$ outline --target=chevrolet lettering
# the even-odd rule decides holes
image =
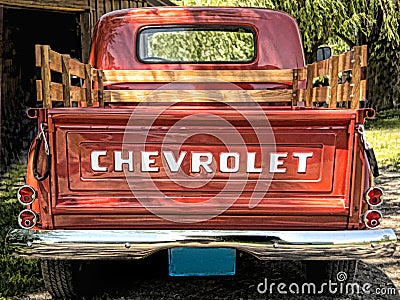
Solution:
[[[256,167],[257,153],[247,153],[243,155],[236,153],[222,152],[215,158],[211,152],[192,152],[188,153],[184,151],[175,156],[172,151],[162,151],[161,153],[157,151],[142,151],[140,154],[140,172],[159,172],[159,167],[156,163],[156,158],[163,157],[163,161],[171,172],[178,172],[184,159],[190,159],[192,173],[198,173],[202,170],[208,173],[213,173],[212,165],[216,160],[219,172],[228,173],[236,173],[240,171],[240,166],[244,162],[246,167],[245,172],[250,173],[262,173],[265,167]],[[298,174],[306,173],[307,167],[307,159],[313,157],[313,152],[294,152],[292,153],[284,152],[278,153],[267,153],[269,161],[267,169],[269,173],[286,173],[285,160],[289,155],[298,160],[297,165],[290,165],[289,167],[296,168]],[[113,151],[113,170],[119,172],[123,171],[123,166],[126,165],[126,169],[130,172],[134,172],[134,155],[132,150],[125,153],[121,151]],[[91,169],[96,172],[109,172],[110,166],[100,162],[102,158],[107,157],[107,151],[91,151]],[[265,165],[258,162],[257,165]],[[261,153],[257,156],[261,157]]]

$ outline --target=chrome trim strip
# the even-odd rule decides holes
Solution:
[[[233,248],[249,253],[261,260],[278,259],[293,259],[297,260],[312,259],[334,260],[343,259],[363,259],[376,258],[393,255],[396,248],[397,239],[395,233],[392,229],[370,230],[324,231],[269,231],[247,230],[46,230],[35,230],[15,229],[8,232],[7,243],[14,254],[29,258],[86,259],[138,259],[146,257],[160,250],[176,247],[224,247]]]

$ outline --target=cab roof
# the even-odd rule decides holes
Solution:
[[[127,9],[111,12],[101,17],[96,26],[93,37],[90,61],[93,67],[100,69],[206,69],[223,67],[225,69],[291,69],[300,68],[305,65],[303,49],[297,24],[291,16],[283,12],[266,9],[254,8],[224,7],[180,7],[156,7]],[[136,52],[136,37],[139,30],[146,26],[195,25],[199,26],[203,25],[240,25],[252,27],[256,35],[257,58],[248,64],[232,65],[225,63],[220,65],[216,64],[173,64],[159,65],[143,64],[138,60]]]

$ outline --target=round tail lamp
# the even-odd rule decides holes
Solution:
[[[381,212],[380,212],[376,210],[368,210],[364,215],[363,219],[364,223],[368,228],[373,229],[379,227],[381,223],[382,216]]]
[[[22,227],[24,229],[29,229],[35,226],[37,222],[37,217],[36,213],[31,210],[22,210],[18,217],[18,222],[21,228]]]
[[[17,196],[19,202],[24,205],[29,205],[33,203],[36,198],[36,193],[35,191],[32,187],[28,185],[25,185],[18,189]]]
[[[384,194],[382,189],[377,187],[373,187],[368,190],[365,195],[365,198],[368,204],[372,206],[377,206],[381,204],[382,202],[383,194]]]

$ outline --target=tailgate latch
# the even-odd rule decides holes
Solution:
[[[39,181],[41,181],[45,180],[48,176],[50,172],[51,160],[51,158],[49,146],[46,138],[45,131],[44,127],[48,125],[44,123],[40,123],[40,129],[36,139],[36,142],[34,150],[33,163],[33,174],[35,178]],[[44,172],[42,176],[37,169],[37,164],[39,153],[41,148],[42,140],[44,143],[44,148],[46,155],[46,167]]]

